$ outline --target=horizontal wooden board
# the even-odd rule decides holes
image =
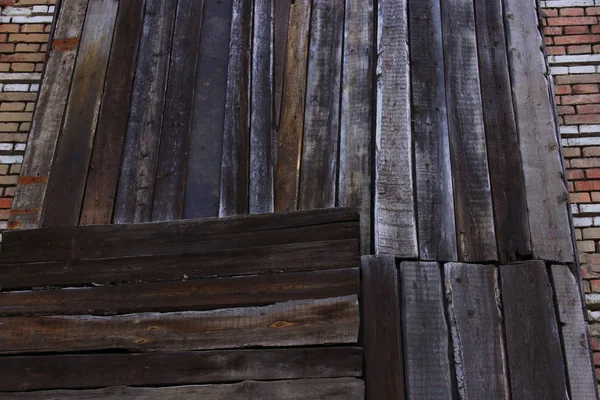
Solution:
[[[0,383],[0,391],[25,391],[55,389],[74,389],[97,388],[114,385],[149,386],[228,382],[256,379],[261,380],[354,377],[361,377],[363,349],[355,347],[322,347],[320,348],[301,348],[191,352],[124,354],[101,354],[3,357],[0,369],[2,376]],[[160,366],[160,368],[149,368],[149,366]]]
[[[114,349],[137,351],[174,351],[235,348],[266,346],[270,347],[303,346],[322,344],[341,344],[356,343],[358,338],[359,320],[358,298],[354,295],[328,299],[285,302],[263,307],[236,308],[210,311],[132,314],[110,317],[72,316],[30,317],[14,317],[0,318],[0,353],[8,354],[46,352],[70,352]]]

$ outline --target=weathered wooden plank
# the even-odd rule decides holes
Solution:
[[[476,32],[473,4],[472,0],[442,0],[442,21],[444,40],[444,53],[450,146],[454,187],[458,253],[459,261],[470,262],[492,261],[497,259],[497,250],[489,175],[478,65]]]
[[[400,306],[398,288],[398,279],[395,261],[393,256],[362,256],[362,297],[363,329],[365,353],[365,375],[367,399],[404,399],[404,383],[402,361],[402,350],[400,326]]]
[[[356,343],[358,339],[359,321],[358,297],[355,295],[335,298],[284,302],[262,307],[235,308],[209,311],[133,314],[108,317],[76,316],[28,317],[14,317],[0,318],[0,352],[5,354],[47,352],[70,352],[115,349],[124,349],[134,351],[175,351],[238,348],[264,346],[277,347]]]
[[[219,213],[219,206],[221,167],[221,161],[223,146],[223,129],[229,50],[229,43],[233,0],[204,0],[203,21],[200,34],[201,34],[192,124],[185,189],[183,218],[217,217]]]
[[[458,390],[461,398],[482,398],[509,399],[508,377],[503,337],[503,331],[496,266],[450,263],[445,265],[446,296],[452,337]]]
[[[234,0],[229,49],[229,59],[223,133],[223,148],[221,170],[220,201],[219,216],[225,216],[247,214],[249,209],[249,172],[250,138],[249,126],[250,118],[250,89],[251,63],[250,59],[252,27],[252,0]]]
[[[510,378],[511,398],[517,400],[537,398],[550,400],[557,399],[566,400],[568,396],[563,358],[553,301],[552,291],[545,265],[542,261],[530,261],[517,264],[500,266],[501,288],[505,326],[506,343]]]
[[[413,258],[418,257],[417,238],[413,186],[412,139],[410,115],[410,79],[408,45],[407,8],[406,0],[391,1],[387,0],[378,2],[377,79],[377,93],[376,126],[374,232],[376,254],[392,254],[398,257]]]
[[[40,217],[46,194],[48,181],[55,153],[72,79],[76,56],[85,17],[88,0],[63,0],[59,8],[44,73],[22,166],[9,221],[9,229],[32,229],[40,226]]]
[[[298,204],[302,142],[306,96],[306,87],[311,9],[312,1],[293,2],[290,10],[288,35],[282,97],[281,116],[279,131],[277,166],[275,172],[275,181],[274,194],[276,211],[290,211],[298,209]]]
[[[0,293],[0,315],[75,315],[79,314],[106,315],[147,312],[196,311],[235,307],[257,306],[286,301],[339,297],[359,293],[359,271],[355,269],[274,274],[228,278],[205,279],[197,281],[134,284],[130,285],[74,289],[25,291],[8,293]]]
[[[339,378],[337,379],[316,379],[264,382],[246,381],[241,383],[198,386],[187,386],[160,388],[146,388],[112,387],[104,389],[80,391],[67,390],[43,391],[28,393],[7,393],[2,395],[3,400],[16,400],[20,399],[35,400],[69,400],[73,399],[104,400],[154,400],[158,398],[165,400],[185,400],[192,399],[221,400],[252,400],[256,399],[267,400],[308,400],[317,399],[340,400],[364,400],[364,381],[353,378]]]
[[[504,4],[504,19],[506,23],[513,99],[515,107],[521,157],[522,161],[532,249],[535,258],[563,262],[574,262],[574,254],[568,212],[568,193],[563,178],[564,174],[559,151],[554,112],[549,95],[546,62],[541,49],[543,44],[538,24],[536,3],[532,1],[506,0]]]
[[[440,0],[429,1],[409,0],[410,47],[412,88],[412,124],[414,143],[416,199],[419,232],[418,233],[420,259],[434,261],[457,260],[456,226],[455,221],[453,189],[447,114],[441,15]]]
[[[155,184],[161,127],[163,118],[168,72],[177,2],[176,0],[147,0],[145,15],[139,47],[139,54],[133,89],[131,108],[126,137],[120,177],[114,213],[114,222],[119,224],[147,222],[151,220],[153,196]]]
[[[290,24],[290,13],[293,0],[279,0],[274,3],[273,38],[274,70],[274,87],[275,109],[275,126],[278,131],[281,118],[281,112],[284,76],[286,65],[286,57],[288,42],[288,31]],[[274,140],[274,154],[276,157],[278,140]],[[275,135],[274,139],[278,138]],[[276,165],[276,159],[274,164]]]
[[[559,323],[565,357],[570,397],[571,400],[598,399],[596,390],[597,386],[593,364],[590,358],[590,351],[587,325],[584,318],[578,282],[567,266],[561,265],[554,265],[551,269],[553,286],[557,304]]]
[[[160,137],[160,146],[152,209],[152,221],[174,220],[181,219],[183,215],[187,156],[189,148],[196,73],[199,50],[202,15],[204,0],[178,0],[170,62],[164,113]]]
[[[318,348],[301,348],[160,353],[29,356],[2,357],[2,379],[0,383],[0,391],[26,391],[56,389],[79,389],[122,385],[149,386],[228,382],[248,380],[266,380],[357,377],[362,375],[363,350],[356,347],[322,347]]]
[[[338,205],[354,207],[361,211],[361,254],[370,254],[372,233],[371,221],[372,199],[371,187],[373,110],[373,40],[374,36],[373,17],[373,0],[346,0],[345,15],[345,26],[343,60],[343,82],[342,87],[340,149],[338,192]]]
[[[131,97],[138,53],[138,49],[145,9],[145,0],[122,0],[119,4],[119,8],[115,25],[112,48],[106,74],[106,82],[95,136],[94,145],[87,177],[85,193],[79,222],[84,225],[95,224],[107,224],[111,222],[120,171],[123,148],[131,102]]]
[[[403,262],[400,267],[401,323],[406,392],[408,399],[453,399],[452,389],[451,370],[449,355],[449,335],[444,306],[444,295],[440,267],[437,263],[425,262]]]

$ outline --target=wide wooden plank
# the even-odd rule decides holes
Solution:
[[[374,223],[375,251],[379,254],[389,254],[404,258],[416,258],[418,254],[416,221],[414,201],[411,121],[410,100],[410,79],[408,45],[407,8],[406,0],[391,1],[387,0],[378,2],[377,82],[376,137],[375,166]]]
[[[402,350],[400,326],[400,306],[398,288],[398,279],[395,259],[391,256],[362,256],[362,297],[363,331],[365,354],[365,375],[367,399],[404,399],[404,382],[402,360]]]
[[[204,0],[200,43],[190,144],[189,149],[184,201],[184,218],[218,217],[221,174],[221,161],[223,146],[223,129],[229,50],[229,43],[233,0]]]
[[[507,353],[510,378],[511,397],[515,400],[522,400],[535,398],[567,400],[568,396],[563,356],[559,335],[552,291],[544,262],[540,261],[530,261],[516,264],[500,266],[501,288],[504,316]]]
[[[275,126],[278,131],[279,128],[281,113],[284,76],[286,65],[286,57],[288,42],[288,32],[290,24],[290,13],[293,1],[291,0],[279,0],[274,3],[273,38],[274,70],[274,88],[275,110]],[[276,156],[278,141],[277,135],[274,136],[274,155]],[[276,157],[274,163],[276,166]]]
[[[496,267],[473,264],[450,263],[445,265],[446,296],[453,344],[456,373],[458,388],[461,398],[480,398],[509,399],[508,375],[503,336],[502,318]]]
[[[161,127],[164,107],[168,72],[177,2],[176,0],[146,0],[146,7],[132,97],[131,109],[125,141],[125,145],[114,213],[114,222],[119,224],[147,222],[151,220],[152,206],[158,158]]]
[[[442,0],[442,21],[444,40],[444,53],[450,145],[455,199],[455,210],[459,261],[467,262],[493,261],[497,259],[497,250],[485,134],[479,76],[474,9],[472,0]]]
[[[419,255],[420,259],[434,261],[457,260],[456,226],[455,221],[453,188],[446,101],[441,14],[440,0],[427,1],[409,0],[410,49],[412,96],[412,125],[414,141],[415,176],[418,225]]]
[[[304,126],[304,119],[306,95],[306,87],[310,23],[312,1],[293,2],[290,12],[282,97],[281,113],[279,131],[277,166],[275,171],[274,206],[276,211],[291,211],[298,209],[298,204],[300,173],[300,162],[302,150],[302,138]]]
[[[113,38],[113,43],[106,74],[106,80],[89,169],[87,177],[85,193],[79,223],[84,225],[95,224],[107,224],[111,222],[120,171],[123,149],[131,103],[131,97],[145,6],[145,0],[120,0]]]
[[[209,383],[267,379],[271,380],[321,378],[358,377],[362,375],[363,350],[356,347],[322,347],[314,348],[266,349],[163,353],[30,356],[2,357],[0,391],[26,391],[56,389],[78,389],[104,387],[113,385],[152,386]],[[149,366],[160,366],[160,368],[149,368]]]
[[[310,400],[317,399],[340,400],[364,400],[364,381],[353,378],[339,378],[337,379],[319,379],[261,382],[249,381],[233,384],[155,388],[112,387],[104,389],[80,391],[65,390],[43,391],[28,393],[7,393],[2,395],[3,400],[16,400],[20,399],[35,400],[73,400],[77,399],[98,400],[154,400],[158,398],[165,400],[186,400],[190,399],[223,400],[252,400],[256,399],[267,400]]]
[[[374,37],[373,16],[373,0],[346,0],[343,60],[343,81],[342,85],[340,151],[338,189],[338,205],[358,208],[361,214],[361,254],[371,254],[372,232],[371,221],[372,197],[371,188],[373,109],[373,41]]]
[[[187,156],[189,148],[195,83],[199,50],[202,15],[204,0],[178,0],[177,10],[170,61],[164,114],[162,123],[158,161],[152,210],[152,221],[176,220],[181,219],[183,215]]]
[[[403,262],[400,267],[401,323],[406,392],[408,399],[453,399],[452,387],[451,368],[449,356],[449,335],[444,306],[444,296],[440,266],[436,263],[426,262]]]
[[[504,6],[510,65],[510,72],[522,163],[533,254],[535,258],[563,262],[574,262],[574,253],[568,211],[568,196],[560,154],[555,121],[554,108],[551,102],[546,61],[541,49],[543,44],[538,23],[538,16],[535,2],[518,0],[505,0]]]
[[[566,265],[554,265],[551,269],[553,286],[556,299],[562,341],[565,357],[570,397],[571,400],[598,399],[596,379],[593,364],[590,358],[591,352],[589,346],[588,329],[584,317],[578,281]]]
[[[76,56],[85,17],[88,0],[63,0],[58,10],[40,90],[33,118],[25,154],[8,224],[10,229],[32,229],[40,226],[40,217],[46,194],[48,181],[57,145],[72,79]]]

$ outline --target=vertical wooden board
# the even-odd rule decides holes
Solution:
[[[440,267],[437,263],[427,262],[403,262],[400,267],[400,284],[402,327],[402,337],[406,390],[407,399],[453,399],[450,358],[449,335],[444,306],[444,295]]]
[[[39,227],[41,211],[45,200],[48,181],[61,128],[74,68],[76,56],[88,4],[88,0],[63,0],[57,15],[57,19],[47,60],[22,166],[9,221],[9,229],[31,229]]]
[[[455,365],[459,393],[462,399],[478,399],[482,398],[501,399],[509,399],[508,378],[504,345],[501,309],[496,266],[450,263],[445,265],[446,296],[453,344]]]
[[[107,224],[111,222],[120,170],[124,142],[131,103],[131,95],[138,54],[139,43],[144,15],[145,0],[121,0],[116,20],[112,47],[106,74],[106,82],[95,137],[90,166],[87,177],[86,186],[81,215],[79,223],[83,225],[96,224]]]
[[[170,62],[164,113],[160,137],[160,146],[152,209],[152,221],[174,220],[181,219],[183,215],[186,169],[189,146],[193,103],[198,56],[199,52],[202,12],[204,0],[178,0]]]
[[[568,192],[563,179],[564,174],[559,149],[553,108],[550,97],[546,61],[542,50],[543,44],[539,26],[535,0],[504,0],[504,6],[509,55],[509,64],[523,170],[530,229],[532,250],[535,258],[563,262],[574,262],[574,255],[568,211]]]
[[[454,201],[447,113],[440,0],[427,1],[409,0],[410,51],[412,86],[412,124],[414,143],[416,198],[419,233],[419,259],[434,261],[457,260],[456,227],[454,209]]]
[[[413,188],[413,172],[412,139],[410,116],[410,81],[406,0],[382,0],[378,2],[377,74],[377,93],[376,126],[374,232],[376,254],[392,254],[397,257],[414,258],[418,257],[417,232]]]
[[[274,87],[275,109],[275,128],[279,129],[283,88],[285,65],[286,67],[286,56],[288,40],[288,33],[290,18],[290,12],[293,0],[279,0],[274,2],[274,19],[273,23],[274,27],[274,37],[273,41],[274,45]],[[277,145],[274,148],[274,155],[277,155]],[[275,146],[277,141],[273,142]]]
[[[304,117],[306,93],[307,64],[311,10],[312,1],[299,1],[292,3],[290,12],[285,66],[279,132],[277,164],[275,171],[275,183],[274,194],[276,211],[292,211],[297,209],[300,172],[300,160],[302,148],[302,134],[304,126]]]
[[[132,97],[131,110],[128,124],[114,214],[114,222],[118,224],[147,222],[151,220],[152,205],[155,183],[160,136],[167,82],[168,70],[177,0],[147,0],[138,57]]]
[[[586,322],[584,318],[578,282],[567,266],[561,265],[554,265],[551,269],[555,296],[557,304],[559,323],[562,335],[562,341],[565,358],[571,400],[597,399],[596,380],[593,364],[590,358],[591,352],[589,347],[588,330]]]
[[[231,25],[233,0],[204,0],[196,82],[190,142],[187,165],[183,217],[187,219],[192,218],[215,217],[219,214],[221,163],[223,144],[223,129],[229,50],[229,42]]]
[[[373,106],[373,47],[374,43],[373,8],[373,0],[346,0],[343,64],[339,174],[338,191],[338,205],[352,207],[361,211],[361,254],[370,254],[372,233],[371,220],[372,203],[371,184],[371,169]]]
[[[362,256],[362,314],[365,355],[365,376],[367,399],[404,399],[404,379],[402,363],[402,348],[400,326],[400,307],[398,287],[398,278],[395,260],[393,256]]]
[[[250,138],[249,213],[264,213],[273,212],[274,208],[273,191],[273,174],[272,151],[274,123],[273,61],[273,24],[274,0],[255,0],[253,16],[252,71]]]
[[[229,51],[229,59],[223,132],[223,151],[222,156],[219,216],[248,214],[250,133],[249,128],[250,108],[249,97],[251,68],[250,62],[252,23],[252,0],[234,0]]]
[[[516,264],[500,266],[501,291],[505,325],[505,333],[510,380],[511,396],[513,400],[538,399],[568,399],[563,358],[551,287],[544,262],[540,261],[530,261]]]

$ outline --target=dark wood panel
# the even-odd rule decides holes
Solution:
[[[284,74],[286,66],[286,57],[288,42],[288,31],[290,23],[290,13],[293,0],[279,0],[274,3],[273,40],[274,66],[274,87],[275,109],[275,126],[277,130],[279,129],[282,101],[284,78]],[[274,155],[276,156],[277,152],[277,146],[278,140],[274,140]],[[276,165],[276,158],[274,164]]]
[[[56,355],[50,356],[15,356],[2,358],[0,391],[26,391],[56,389],[80,389],[122,385],[149,386],[228,382],[258,379],[270,380],[291,379],[356,377],[362,376],[362,349],[355,347],[323,347],[317,348],[264,349],[193,352],[129,354]]]

